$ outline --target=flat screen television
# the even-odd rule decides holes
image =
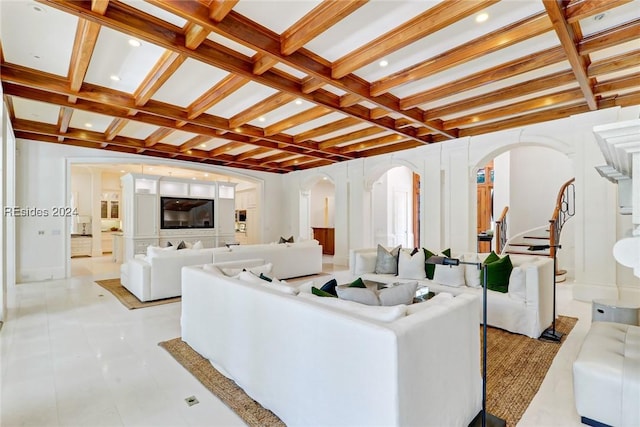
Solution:
[[[161,197],[161,229],[183,229],[206,228],[214,228],[214,200],[208,199],[180,198],[172,197]]]

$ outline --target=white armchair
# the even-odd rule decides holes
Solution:
[[[184,249],[186,250],[172,251],[150,257],[131,259],[122,271],[121,283],[126,288],[142,302],[173,297],[181,295],[181,267],[211,263],[213,259],[213,251]]]

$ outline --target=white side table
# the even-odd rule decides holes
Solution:
[[[600,321],[620,323],[639,326],[640,324],[640,305],[611,299],[609,300],[603,299],[601,300],[593,300],[592,307],[592,321]]]

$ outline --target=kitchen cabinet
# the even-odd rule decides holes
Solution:
[[[323,250],[322,254],[333,255],[335,250],[335,237],[334,228],[328,228],[312,227],[314,236],[314,239],[318,240],[319,244],[322,245]]]
[[[71,257],[82,256],[92,256],[92,235],[71,235]]]
[[[120,219],[120,192],[106,192],[102,194],[101,205],[101,219]]]

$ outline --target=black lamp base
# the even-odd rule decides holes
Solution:
[[[486,415],[486,424],[485,422],[486,427],[506,427],[506,421],[491,414],[487,412]],[[482,427],[482,409],[472,421],[469,425],[469,427]]]
[[[539,339],[542,340],[557,342],[560,342],[563,335],[563,333],[557,331],[551,328],[549,328],[543,332]]]

